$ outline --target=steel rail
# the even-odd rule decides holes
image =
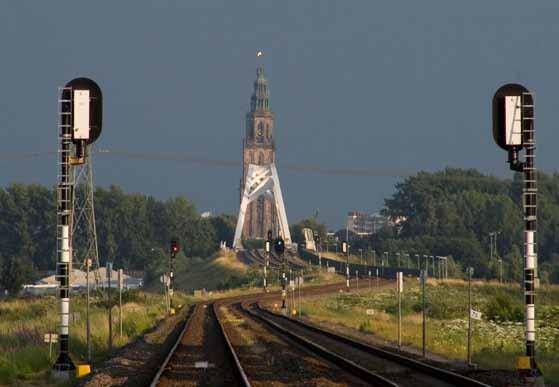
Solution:
[[[376,386],[381,386],[398,387],[400,385],[382,376],[359,365],[351,360],[346,358],[331,351],[322,346],[307,339],[288,330],[277,323],[262,315],[247,308],[244,304],[240,303],[241,310],[246,313],[263,322],[299,344],[325,359],[335,364],[363,380]]]
[[[458,386],[468,387],[472,386],[479,387],[492,387],[482,382],[454,372],[444,369],[398,354],[361,342],[355,340],[346,336],[323,329],[299,320],[289,318],[280,314],[274,313],[262,307],[257,303],[255,303],[256,307],[260,312],[274,316],[286,320],[320,334],[371,354],[406,366],[419,372],[436,378],[446,382],[450,382]]]
[[[220,328],[221,333],[227,344],[229,350],[228,352],[230,356],[235,364],[235,371],[238,377],[242,382],[245,387],[251,387],[250,382],[238,357],[230,340],[218,315],[216,308],[217,308],[217,304],[213,302],[212,307],[212,312],[217,321]]]
[[[156,387],[160,380],[160,379],[168,364],[185,334],[189,326],[192,319],[196,312],[196,309],[201,307],[201,304],[198,304],[192,307],[181,331],[176,341],[173,345],[157,372],[150,385],[150,387]]]

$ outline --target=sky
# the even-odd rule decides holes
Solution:
[[[491,97],[501,84],[519,81],[536,94],[537,167],[549,172],[556,171],[558,134],[556,127],[559,99],[554,91],[558,83],[559,1],[528,2],[515,0],[473,1],[310,1],[306,0],[214,1],[34,1],[0,1],[0,187],[15,183],[56,184],[57,114],[58,88],[77,76],[94,78],[104,92],[104,123],[97,149],[148,155],[129,159],[102,152],[94,156],[94,179],[97,186],[121,185],[126,192],[142,192],[162,199],[183,194],[191,199],[200,211],[238,212],[243,125],[258,64],[263,64],[270,86],[277,150],[277,166],[290,223],[319,212],[319,219],[334,229],[343,227],[348,210],[377,211],[394,191],[394,184],[402,178],[380,175],[438,170],[447,167],[475,168],[498,177],[510,177],[505,153],[496,147],[491,136]],[[331,170],[365,170],[373,173],[343,175],[323,172]],[[321,166],[322,173],[287,168],[293,166]],[[226,161],[218,164],[187,162],[200,159]],[[266,54],[258,61],[255,54],[260,49]],[[156,160],[155,154],[171,160]]]

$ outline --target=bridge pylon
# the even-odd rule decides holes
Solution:
[[[249,164],[242,198],[240,206],[233,244],[233,248],[237,249],[242,247],[242,235],[246,212],[249,204],[264,195],[268,195],[274,200],[277,217],[279,221],[279,234],[284,240],[287,247],[291,247],[291,238],[282,194],[277,170],[274,163],[266,165],[261,165]]]

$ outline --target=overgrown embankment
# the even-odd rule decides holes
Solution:
[[[524,351],[523,305],[522,293],[518,285],[505,285],[477,281],[473,287],[473,309],[482,311],[482,320],[473,322],[473,361],[482,367],[494,369],[514,369],[514,359]],[[360,294],[345,293],[304,301],[301,309],[304,316],[314,321],[343,329],[349,328],[357,334],[371,334],[391,342],[397,341],[398,313],[398,303],[395,289],[391,287],[376,288],[373,283],[372,289]],[[468,290],[467,283],[457,280],[445,283],[430,281],[426,288],[427,332],[427,351],[444,356],[449,359],[465,360],[467,351],[467,332]],[[538,363],[547,379],[553,383],[559,383],[559,286],[544,286],[538,290],[537,320],[538,324],[536,339]],[[422,336],[421,290],[416,279],[410,279],[406,281],[402,302],[402,339],[405,346],[421,349]]]
[[[53,345],[52,356],[49,357],[49,345],[44,342],[44,333],[57,333],[59,303],[55,297],[37,297],[35,298],[17,298],[1,301],[0,306],[0,384],[35,385],[46,385],[51,365],[57,357],[57,344]],[[136,339],[152,327],[165,316],[165,304],[162,296],[138,291],[128,291],[123,294],[123,329],[121,337],[119,330],[118,309],[113,306],[113,346],[114,350]],[[93,365],[97,364],[110,355],[108,347],[108,313],[106,300],[94,296],[90,312]],[[70,325],[70,350],[74,362],[85,362],[87,350],[86,341],[86,331],[85,296],[73,296]],[[175,293],[175,300],[180,304],[188,300],[183,293]]]

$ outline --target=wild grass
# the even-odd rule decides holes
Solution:
[[[522,292],[519,285],[498,285],[476,282],[473,287],[473,308],[483,312],[482,321],[473,321],[473,361],[481,367],[513,370],[515,358],[524,352],[524,340]],[[397,340],[397,299],[395,289],[381,288],[360,294],[341,294],[303,302],[304,313],[313,319],[331,322],[365,332],[370,332],[389,341]],[[468,302],[467,283],[456,280],[449,283],[430,281],[426,288],[426,302],[427,318],[426,341],[427,351],[439,354],[451,359],[465,360],[467,353],[467,324]],[[550,383],[559,383],[559,286],[544,286],[538,290],[537,303],[537,362]],[[422,336],[421,293],[417,280],[406,280],[405,290],[402,301],[402,339],[404,345],[421,348]],[[375,311],[372,316],[366,315],[367,308]],[[519,307],[521,312],[520,316],[516,313]]]
[[[58,344],[52,345],[52,356],[49,357],[49,344],[44,343],[44,334],[57,332],[59,302],[53,297],[33,298],[4,300],[0,302],[0,384],[32,385],[37,383],[41,385],[46,384],[50,368],[56,357]],[[117,306],[113,307],[113,350],[133,340],[150,328],[165,315],[165,305],[162,296],[132,290],[124,297],[127,302],[123,306],[123,333],[120,337]],[[93,297],[90,313],[93,363],[97,362],[109,356],[108,339],[108,313],[104,302]],[[70,324],[70,350],[74,362],[84,362],[87,354],[85,300],[84,296],[73,296],[72,301],[72,318]],[[185,294],[175,293],[177,303],[184,303],[186,299]]]

